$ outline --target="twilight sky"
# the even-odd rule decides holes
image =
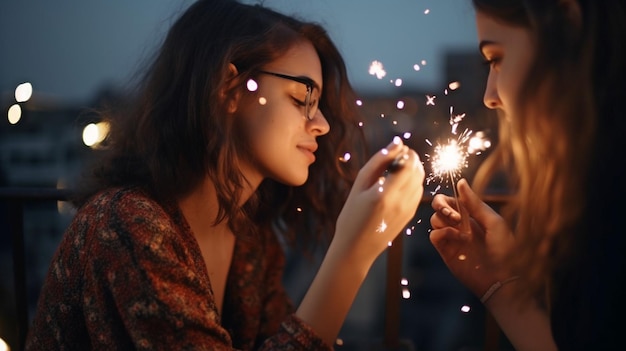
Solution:
[[[122,85],[136,70],[142,59],[151,53],[155,44],[162,38],[177,14],[191,4],[193,0],[30,0],[26,1],[2,0],[0,4],[0,97],[12,96],[16,85],[26,81],[32,82],[36,94],[63,102],[80,104],[89,101],[104,86]],[[390,81],[401,77],[404,87],[436,89],[448,83],[441,81],[443,54],[449,49],[477,50],[473,11],[469,0],[265,0],[263,4],[288,14],[294,14],[323,24],[343,54],[347,64],[351,80],[357,90],[369,93],[391,93],[395,87]],[[373,60],[381,61],[387,73],[383,80],[367,73]],[[414,69],[415,63],[420,66],[419,72]],[[255,3],[260,0],[244,0]]]

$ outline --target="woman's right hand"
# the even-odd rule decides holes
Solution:
[[[423,183],[425,175],[423,166],[417,153],[404,145],[399,137],[395,137],[393,142],[385,148],[373,155],[360,171],[337,221],[336,232],[331,247],[331,252],[337,252],[346,257],[355,258],[360,262],[369,265],[381,254],[414,216],[423,194]],[[400,157],[403,161],[403,165],[392,171],[387,171],[394,159]]]
[[[432,207],[436,211],[431,217],[431,225],[433,229],[430,234],[430,240],[452,273],[477,296],[481,297],[495,282],[504,280],[515,275],[502,265],[505,256],[510,254],[514,244],[514,237],[503,218],[481,200],[472,190],[466,180],[461,179],[457,186],[462,212],[457,211],[457,204],[454,198],[440,194],[433,198]],[[469,220],[469,225],[462,223]]]

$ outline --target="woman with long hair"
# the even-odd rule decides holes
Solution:
[[[26,350],[88,349],[247,350],[296,350],[331,349],[351,305],[372,263],[412,218],[422,195],[424,172],[418,156],[397,138],[362,164],[365,155],[354,99],[342,57],[322,26],[289,17],[259,5],[247,5],[230,0],[200,0],[192,4],[173,25],[126,109],[111,109],[111,132],[105,143],[105,153],[75,199],[78,210],[53,259],[39,299],[37,312],[27,339]],[[328,251],[313,282],[297,309],[292,305],[281,282],[285,259],[282,247],[286,243],[303,250],[315,243],[327,243]],[[408,206],[400,200],[408,197],[416,205]],[[343,157],[348,151],[353,157],[348,163]],[[391,167],[393,160],[402,166]]]

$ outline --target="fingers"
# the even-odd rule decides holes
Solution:
[[[450,255],[458,250],[459,246],[468,241],[468,236],[462,233],[454,228],[450,227],[444,227],[444,228],[432,230],[429,235],[430,241],[440,254],[441,256],[446,257]]]
[[[484,226],[489,227],[489,223],[499,217],[495,211],[480,199],[480,198],[471,188],[465,179],[461,179],[457,184],[457,188],[459,195],[459,200],[464,208],[469,212],[469,216],[473,218]]]
[[[407,198],[406,201],[415,201],[421,199],[423,192],[423,183],[425,176],[423,165],[417,153],[402,143],[402,139],[396,136],[390,144],[371,157],[364,167],[360,171],[354,186],[361,191],[381,192],[384,188],[384,192],[394,191],[398,192],[402,191],[406,191]]]
[[[420,200],[423,193],[423,182],[425,177],[425,173],[422,162],[416,152],[409,148],[406,153],[401,154],[400,158],[404,161],[392,171],[387,173],[385,182],[387,183],[391,181],[395,183],[394,186],[397,191],[401,192],[408,197],[406,201]],[[412,198],[416,190],[419,190],[419,199]]]
[[[382,149],[371,157],[366,164],[362,167],[356,180],[354,186],[361,190],[365,190],[373,186],[377,182],[380,177],[390,165],[396,157],[400,156],[403,151],[406,152],[404,145],[401,138],[396,136],[388,146]]]
[[[443,221],[449,225],[456,225],[461,219],[460,213],[457,210],[457,204],[454,198],[452,197],[441,194],[438,194],[434,196],[431,206],[435,211],[435,215],[439,217]]]

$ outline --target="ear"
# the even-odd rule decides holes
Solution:
[[[240,98],[240,92],[235,89],[238,83],[237,76],[239,72],[236,67],[233,63],[229,63],[228,68],[228,72],[226,73],[225,84],[220,92],[220,97],[226,104],[227,108],[227,112],[230,114],[236,112],[239,98]]]

